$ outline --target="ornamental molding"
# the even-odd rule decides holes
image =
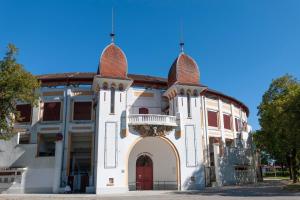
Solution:
[[[176,128],[174,127],[162,125],[132,125],[133,130],[140,134],[140,136],[144,137],[153,136],[165,136],[169,134],[169,132]]]

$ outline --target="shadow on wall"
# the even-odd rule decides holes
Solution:
[[[17,181],[16,176],[12,184],[0,184],[0,190],[4,190],[8,193],[36,193],[34,192],[43,193],[47,193],[52,192],[52,184],[54,164],[54,157],[36,157],[36,152],[37,144],[17,144],[17,136],[14,136],[11,140],[7,141],[0,141],[0,144],[2,152],[0,152],[0,168],[26,168]]]
[[[200,190],[205,188],[205,180],[204,165],[201,165],[193,172],[191,176],[182,182],[181,190]]]
[[[243,140],[237,140],[236,147],[226,147],[223,156],[219,158],[219,167],[220,165],[219,175],[222,185],[228,185],[254,183],[256,182],[256,175],[255,158],[254,149],[252,143],[252,137],[249,137],[245,145]]]
[[[22,156],[25,152],[25,150],[19,145],[17,143],[18,138],[16,134],[14,137],[13,137],[9,140],[8,141],[0,140],[0,148],[1,146],[0,153],[0,168],[5,168],[14,167],[14,164],[16,160]]]

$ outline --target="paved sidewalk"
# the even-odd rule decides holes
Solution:
[[[200,191],[134,191],[126,193],[121,194],[107,195],[79,194],[31,194],[9,195],[0,195],[0,200],[69,200],[111,200],[197,200],[233,200],[251,200],[255,199],[260,200],[300,200],[300,192],[296,193],[287,191],[281,188],[285,185],[285,181],[273,180],[269,180],[260,184],[241,186],[228,186],[220,188],[208,188],[204,190]]]

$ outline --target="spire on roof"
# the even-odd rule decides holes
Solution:
[[[184,52],[184,42],[180,42],[180,52]]]
[[[114,43],[114,39],[115,35],[114,30],[114,9],[112,6],[112,25],[111,23],[112,29],[110,34],[111,40],[111,42]]]
[[[181,18],[180,23],[180,44],[179,42],[180,48],[180,52],[183,53],[184,51],[184,44],[183,29],[183,22]]]

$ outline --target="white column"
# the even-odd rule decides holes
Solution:
[[[232,103],[230,104],[231,106],[231,111],[232,125],[233,135],[234,133],[233,138],[236,138],[236,132],[235,128],[236,130],[235,126],[236,128],[235,121],[234,107]]]
[[[219,155],[219,143],[214,143],[213,145],[214,153],[214,157],[215,171],[216,181],[218,186],[222,186],[222,184],[220,176],[220,170]]]
[[[201,101],[202,105],[201,103],[202,110],[203,124],[204,135],[205,139],[205,153],[206,151],[205,159],[206,165],[209,166],[209,144],[208,129],[207,118],[206,101],[205,96],[200,96],[202,97]]]
[[[56,140],[55,147],[55,162],[53,178],[53,188],[52,186],[53,193],[57,193],[59,192],[60,184],[61,171],[62,161],[63,142],[62,140],[61,140],[57,141]]]
[[[218,102],[219,112],[220,122],[221,138],[224,145],[225,143],[224,128],[223,112],[223,103],[221,99],[219,99]]]

